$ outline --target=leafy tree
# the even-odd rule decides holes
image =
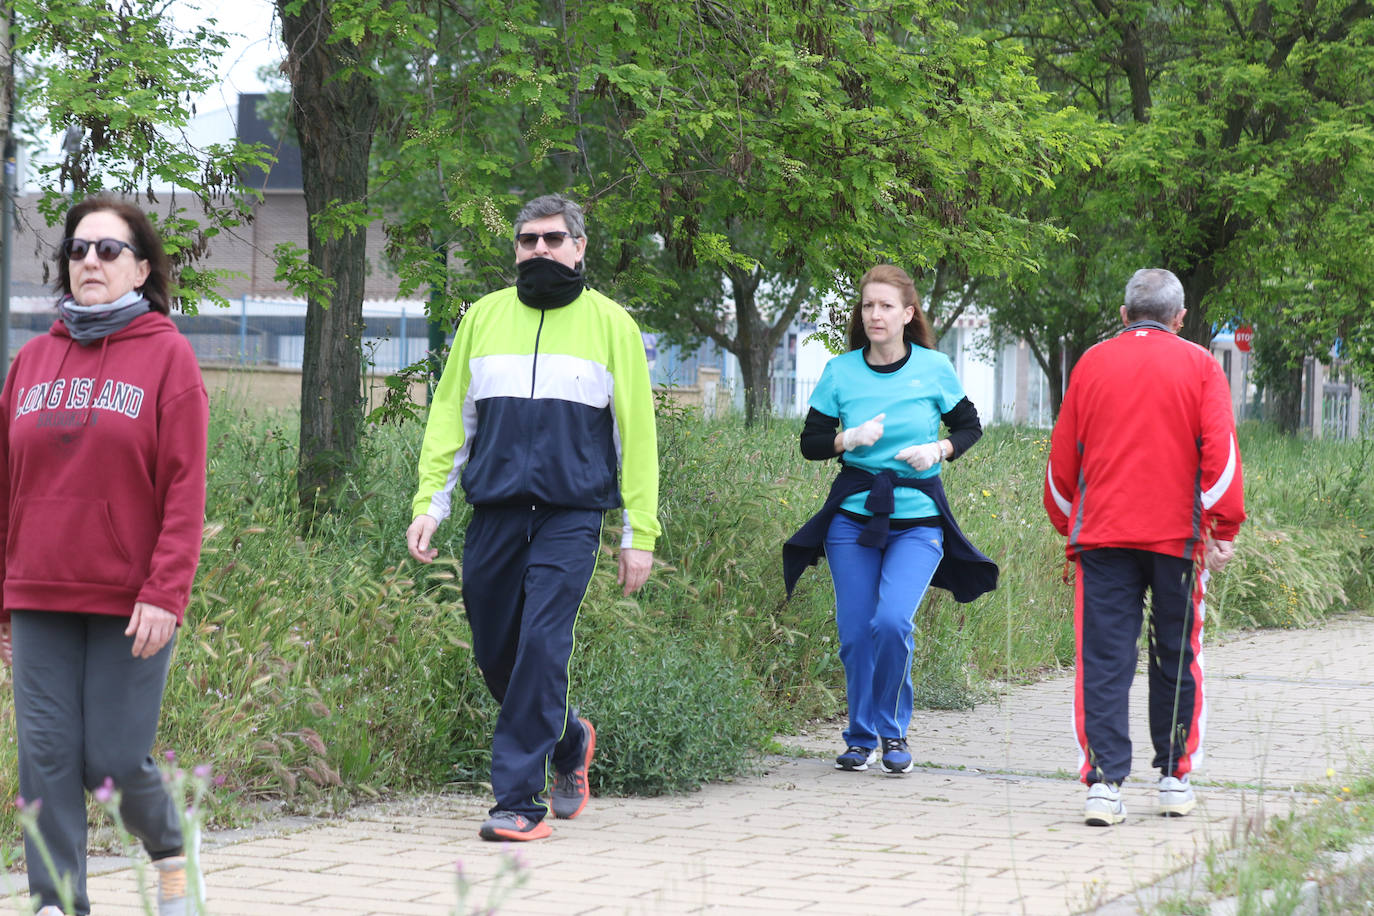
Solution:
[[[24,74],[22,103],[15,106],[21,128],[65,136],[63,161],[38,168],[43,191],[39,209],[51,225],[59,222],[74,202],[100,191],[136,199],[151,210],[177,273],[177,289],[184,308],[193,309],[201,296],[225,304],[217,286],[219,276],[195,267],[216,235],[250,218],[250,199],[235,181],[239,170],[264,163],[266,151],[232,142],[196,148],[186,133],[193,113],[186,100],[213,85],[213,65],[226,44],[210,22],[182,35],[170,23],[163,4],[154,0],[122,0],[117,11],[99,0],[14,0],[5,7],[14,14],[13,50]],[[184,206],[193,202],[199,215]]]
[[[308,217],[307,260],[291,246],[278,247],[278,273],[308,296],[302,380],[298,494],[307,528],[316,511],[333,507],[356,460],[362,416],[362,306],[366,265],[366,228],[375,215],[368,199],[369,162],[380,106],[374,63],[378,55],[393,46],[428,47],[432,21],[399,2],[382,6],[365,0],[277,0],[286,54],[285,69],[291,84],[290,115],[301,151],[304,192]]]
[[[745,379],[747,416],[754,419],[768,402],[768,376],[775,344],[797,313],[816,319],[825,296],[853,296],[856,277],[878,260],[891,260],[921,273],[945,263],[974,275],[1004,269],[1050,228],[1024,218],[1023,204],[1031,187],[1052,183],[1056,172],[1092,157],[1092,140],[1073,130],[1073,119],[1050,110],[1019,48],[960,34],[952,18],[957,7],[935,1],[824,5],[798,2],[678,5],[664,11],[645,3],[634,23],[642,34],[633,57],[606,58],[604,42],[583,72],[601,85],[621,116],[609,136],[616,168],[587,171],[589,189],[653,230],[680,267],[697,270],[726,295],[645,302],[649,318],[671,330],[679,315],[737,356]],[[591,7],[583,11],[593,37],[610,27]]]
[[[1092,156],[1093,140],[1079,136],[1073,115],[1051,111],[1018,46],[958,34],[951,4],[918,0],[861,5],[790,0],[766,3],[514,3],[502,14],[479,2],[463,5],[469,43],[440,57],[445,67],[425,67],[424,92],[411,96],[425,120],[384,168],[390,181],[425,170],[436,176],[451,225],[444,232],[469,279],[510,267],[505,211],[536,190],[569,190],[584,201],[593,220],[590,265],[598,284],[639,312],[645,322],[679,340],[709,337],[738,356],[745,376],[747,412],[752,420],[766,404],[773,348],[796,314],[817,315],[824,294],[846,289],[862,270],[881,258],[932,271],[939,262],[970,273],[997,271],[1021,259],[1035,237],[1054,230],[1023,218],[1018,201],[1067,166],[1082,164]],[[435,221],[415,215],[410,239],[429,245]]]
[[[1206,345],[1217,322],[1243,317],[1261,326],[1276,315],[1288,345],[1300,341],[1320,354],[1341,338],[1347,353],[1369,372],[1374,269],[1368,201],[1374,190],[1374,129],[1374,25],[1368,0],[1183,0],[1163,5],[1118,0],[1019,0],[989,6],[985,20],[1030,49],[1043,85],[1120,130],[1120,141],[1091,179],[1092,209],[1105,217],[1089,238],[1127,241],[1135,266],[1166,266],[1184,282],[1190,309],[1184,335]],[[1290,365],[1303,355],[1287,345],[1261,351]]]

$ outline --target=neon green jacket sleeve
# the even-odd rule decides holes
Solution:
[[[412,504],[412,518],[426,513],[441,523],[451,514],[452,495],[467,457],[469,443],[475,424],[475,411],[469,402],[468,393],[470,382],[468,353],[471,339],[470,324],[465,317],[460,323],[432,401],[418,464],[419,486]]]
[[[658,484],[658,459],[653,398],[643,340],[636,324],[626,315],[627,331],[617,334],[613,346],[611,371],[615,380],[613,406],[620,439],[621,463],[621,496],[624,506],[624,533],[621,546],[652,551],[661,531],[657,516]]]

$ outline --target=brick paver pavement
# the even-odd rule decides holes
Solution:
[[[505,848],[476,839],[488,800],[443,795],[365,807],[337,820],[296,822],[207,838],[204,858],[215,916],[291,914],[451,914],[458,905],[456,862],[472,884],[463,912],[476,911],[518,871],[527,879],[499,907],[503,914],[781,913],[908,909],[919,913],[1062,914],[1111,905],[1111,912],[1134,912],[1137,891],[1192,863],[1210,845],[1225,847],[1252,821],[1310,803],[1310,786],[1349,775],[1361,747],[1374,740],[1374,618],[1351,618],[1317,630],[1248,634],[1206,651],[1210,711],[1197,812],[1182,820],[1155,817],[1142,677],[1137,677],[1132,709],[1137,766],[1125,790],[1131,817],[1116,828],[1088,828],[1081,823],[1082,786],[1074,781],[1075,751],[1069,729],[1072,676],[1055,676],[967,712],[917,712],[909,737],[919,768],[904,777],[834,771],[831,758],[839,749],[838,727],[787,739],[788,755],[765,759],[747,776],[679,798],[595,798],[581,819],[556,823],[549,840]],[[89,882],[100,916],[139,914],[134,870],[116,861]]]

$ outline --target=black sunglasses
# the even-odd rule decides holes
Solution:
[[[131,244],[114,238],[105,238],[94,241],[72,237],[62,241],[61,251],[69,260],[80,261],[85,259],[90,248],[94,245],[98,259],[102,261],[111,262],[117,259],[125,248],[129,249],[136,258],[140,257],[138,250]]]
[[[556,249],[561,247],[565,240],[571,237],[571,233],[564,231],[551,231],[542,233],[521,233],[516,235],[516,241],[524,250],[533,250],[537,245],[541,237],[549,249]]]

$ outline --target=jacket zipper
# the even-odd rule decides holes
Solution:
[[[531,400],[535,397],[537,378],[537,365],[542,329],[547,311],[540,309],[540,320],[537,328],[531,367]],[[537,505],[531,505],[531,511],[527,527],[527,543],[532,541],[534,518],[537,511]],[[526,448],[526,455],[530,455],[531,449]],[[529,445],[533,445],[532,440]]]
[[[540,321],[537,329],[532,362],[531,375],[531,398],[535,398],[535,385],[537,373],[537,360],[539,352],[539,347],[546,311],[540,310]]]

